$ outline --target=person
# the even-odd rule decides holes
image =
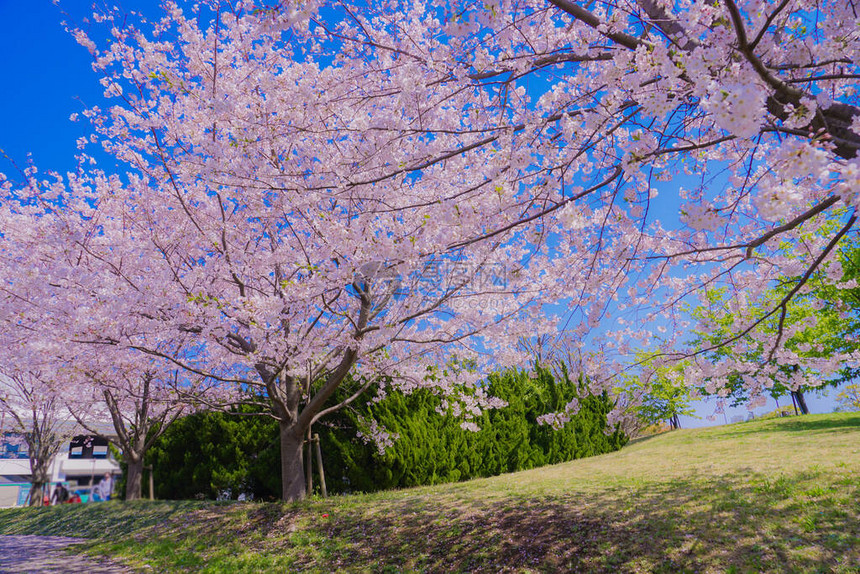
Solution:
[[[69,493],[64,484],[60,482],[55,488],[52,497],[51,501],[52,505],[67,503],[69,497]]]
[[[111,496],[112,490],[112,479],[111,474],[106,472],[103,478],[96,487],[95,494],[97,494],[99,499],[103,501],[109,501]]]

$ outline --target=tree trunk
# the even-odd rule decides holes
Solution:
[[[29,495],[29,500],[28,502],[29,506],[42,506],[44,501],[44,483],[32,482],[32,483]]]
[[[809,414],[809,410],[802,391],[798,390],[799,391],[792,391],[792,395],[796,398],[797,405],[799,408],[801,414]]]
[[[129,457],[127,464],[127,470],[125,496],[125,500],[138,500],[142,498],[143,457]]]
[[[357,358],[357,351],[351,348],[347,348],[337,366],[325,378],[322,386],[315,394],[311,395],[313,376],[309,363],[307,377],[302,380],[283,373],[277,375],[270,372],[266,365],[261,364],[257,368],[266,386],[273,416],[279,421],[281,464],[282,499],[286,501],[302,500],[307,495],[303,464],[303,451],[304,435],[311,427],[314,415],[320,412],[325,403],[343,381]],[[357,329],[365,329],[367,322],[367,316],[370,311],[370,300],[362,296],[362,315],[359,319]],[[303,409],[299,410],[303,397],[308,399]]]
[[[31,487],[28,502],[29,506],[42,506],[44,503],[44,498],[47,491],[46,486],[49,482],[49,478],[48,467],[50,462],[46,463],[40,459],[35,462],[31,459]]]
[[[296,426],[279,422],[282,484],[282,498],[286,501],[294,501],[303,499],[306,494],[303,461],[303,431]]]

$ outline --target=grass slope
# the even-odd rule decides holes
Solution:
[[[286,504],[171,502],[108,503],[40,509],[0,510],[0,533],[78,535],[94,539],[85,546],[89,553],[112,556],[135,568],[148,564],[156,571],[247,572],[275,571],[432,572],[759,572],[860,572],[860,413],[846,413],[752,422],[707,429],[683,430],[635,442],[618,452],[534,470],[456,484]]]

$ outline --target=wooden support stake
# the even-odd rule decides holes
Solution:
[[[307,458],[305,462],[306,480],[306,495],[309,497],[313,495],[312,459],[313,448],[312,441],[311,428],[309,425],[307,432],[307,438],[306,442],[308,447],[307,450]]]
[[[320,479],[321,491],[323,498],[327,497],[327,491],[324,473],[323,463],[321,455],[320,439],[318,434],[314,434],[313,439],[315,447],[316,452],[317,468]]]
[[[154,484],[153,467],[154,466],[150,465],[143,468],[149,469],[149,496],[150,500],[155,500],[154,493]]]
[[[308,425],[306,442],[307,446],[307,458],[305,462],[306,482],[306,496],[310,498],[313,494],[312,461],[312,451],[313,453],[311,424]],[[311,362],[309,358],[307,365],[307,376],[305,381],[306,385],[307,405],[311,404],[312,372]]]

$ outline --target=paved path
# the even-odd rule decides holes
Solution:
[[[83,542],[81,538],[50,536],[12,536],[0,535],[0,573],[5,574],[19,573],[58,574],[126,574],[128,570],[114,563],[73,554],[63,551],[66,546]]]

